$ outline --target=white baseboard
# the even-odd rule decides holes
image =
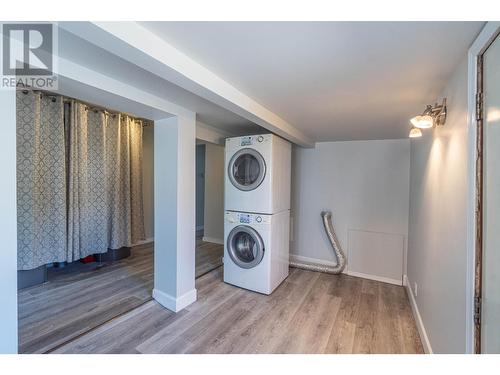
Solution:
[[[218,244],[224,245],[224,240],[222,239],[215,238],[207,236],[203,236],[202,239],[202,241],[207,242]]]
[[[330,261],[314,258],[302,256],[294,254],[290,254],[289,257],[291,261],[307,263],[320,265],[331,266],[336,266],[336,262]]]
[[[154,237],[149,237],[151,238],[147,238],[143,240],[141,240],[136,243],[132,245],[132,247],[135,246],[146,244],[154,242]]]
[[[408,285],[408,280],[407,275],[403,275],[403,286],[407,287],[406,286]]]
[[[302,256],[294,254],[289,254],[289,258],[291,262],[306,263],[315,265],[328,266],[332,266],[330,267],[336,266],[336,262],[330,261],[314,258]],[[347,274],[347,266],[342,273]]]
[[[359,273],[360,272],[349,271],[347,265],[342,273],[352,276],[383,282],[402,286],[402,280],[398,279],[393,279],[374,275]],[[336,266],[336,262],[330,261],[314,258],[307,257],[294,254],[290,254],[290,261],[302,263],[306,263],[323,266]]]
[[[396,285],[401,286],[402,284],[402,279],[394,279],[375,275],[367,274],[351,271],[347,271],[347,274],[351,276],[367,279],[373,280],[377,281]]]
[[[174,312],[178,312],[191,304],[196,301],[197,297],[197,290],[193,289],[176,298],[155,288],[152,294],[153,298],[159,303],[166,308]]]
[[[417,327],[423,347],[425,353],[430,354],[434,354],[422,319],[411,287],[411,284],[407,276],[408,275],[404,275],[403,280],[403,284],[405,287],[408,295],[414,318],[416,322]]]

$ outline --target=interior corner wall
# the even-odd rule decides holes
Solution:
[[[410,146],[408,139],[384,140],[335,142],[320,142],[312,149],[293,147],[292,158],[292,191],[291,214],[292,219],[290,255],[307,258],[314,262],[321,263],[336,262],[333,251],[325,234],[320,214],[323,209],[332,210],[334,227],[341,246],[347,251],[348,241],[348,231],[351,229],[403,235],[406,243],[408,226],[409,190],[409,160]]]
[[[411,140],[411,165],[408,265],[408,278],[410,286],[415,296],[415,283],[419,286],[415,298],[417,307],[433,353],[466,353],[466,315],[467,239],[466,235],[467,221],[467,157],[468,153],[467,132],[467,62],[465,58],[457,68],[441,96],[447,98],[448,117],[445,126],[423,132],[423,137]]]
[[[205,199],[204,222],[204,240],[210,242],[223,243],[224,235],[224,147],[216,144],[206,143],[205,146]]]
[[[154,126],[147,126],[143,128],[143,159],[142,163],[143,171],[143,196],[144,218],[144,222],[145,236],[147,240],[154,239]]]

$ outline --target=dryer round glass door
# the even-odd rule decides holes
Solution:
[[[240,190],[245,191],[250,191],[256,189],[261,184],[265,177],[266,167],[264,159],[258,151],[248,148],[240,150],[234,154],[229,163],[228,168],[228,173],[231,183]]]
[[[257,231],[250,227],[245,225],[241,225],[234,228],[230,233],[227,239],[227,247],[229,255],[234,263],[240,267],[247,269],[255,267],[262,261],[264,254],[264,244],[261,237],[257,232]]]

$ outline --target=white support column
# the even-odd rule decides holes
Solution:
[[[16,196],[16,113],[15,90],[0,90],[0,112],[2,116],[2,122],[0,128],[0,153],[2,181],[0,185],[0,222],[2,245],[0,253],[0,353],[17,353],[18,349],[17,298],[17,219]]]
[[[155,229],[154,281],[153,298],[168,309],[176,312],[196,301],[195,276],[195,165],[196,123],[194,113],[192,118],[177,116],[155,121],[154,148],[154,191],[155,196],[154,225]]]

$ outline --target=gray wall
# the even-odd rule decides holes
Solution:
[[[205,196],[205,145],[201,144],[196,146],[196,226],[197,230],[203,229],[204,227]]]
[[[224,147],[215,144],[207,143],[205,146],[205,199],[204,222],[204,239],[211,242],[223,243],[224,233]]]
[[[439,353],[464,353],[466,349],[466,231],[467,205],[467,65],[465,59],[458,67],[441,96],[448,98],[448,118],[444,127],[433,130],[424,131],[424,137],[411,140],[411,173],[408,262],[408,278],[412,289],[418,283],[418,292],[416,302],[433,351]]]
[[[322,261],[334,262],[335,258],[324,232],[319,212],[327,208],[333,212],[333,223],[340,242],[344,249],[348,249],[348,229],[354,229],[403,235],[406,241],[408,226],[409,188],[409,139],[395,140],[336,142],[327,142],[317,143],[314,149],[294,147],[292,155],[292,211],[291,254]]]

